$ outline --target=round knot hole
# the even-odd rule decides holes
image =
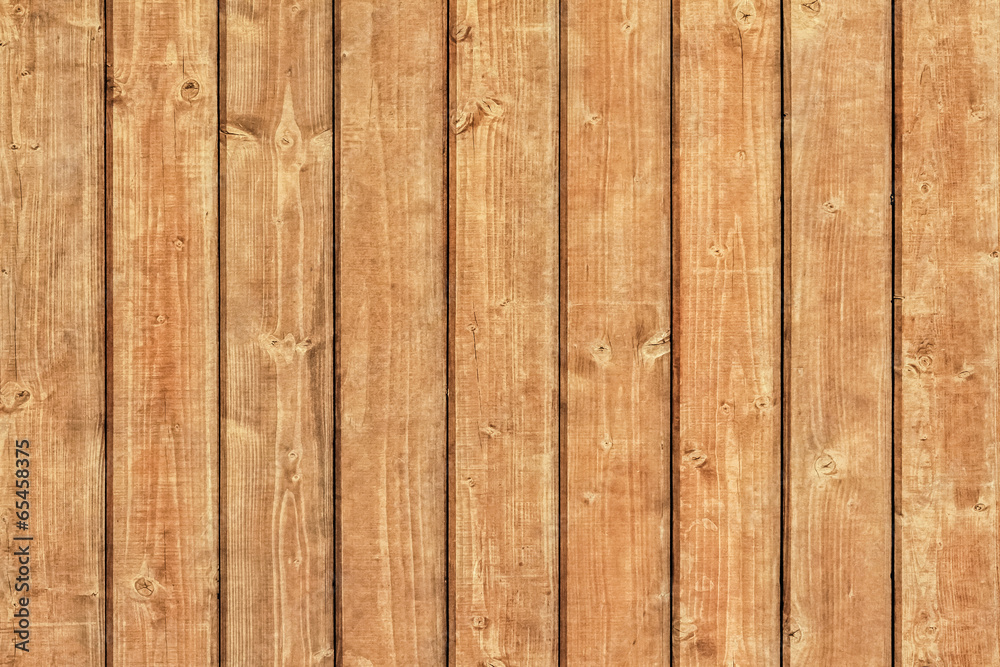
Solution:
[[[181,92],[181,97],[187,101],[193,101],[200,93],[200,84],[192,79],[182,83]]]
[[[815,465],[815,469],[818,474],[826,476],[832,476],[836,474],[838,470],[837,462],[829,454],[824,454],[817,459]]]
[[[155,588],[155,584],[150,580],[144,577],[139,577],[134,582],[134,587],[138,594],[144,597],[149,597],[153,595]]]

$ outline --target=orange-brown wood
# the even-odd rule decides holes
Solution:
[[[385,0],[286,1],[15,0],[0,5],[0,510],[8,642],[18,621],[18,545],[31,543],[31,651],[0,650],[0,665],[280,665],[538,667],[569,665],[1000,667],[1000,530],[995,517],[1000,366],[1000,13],[983,3],[810,0]]]
[[[780,652],[781,302],[781,8],[779,0],[740,1],[692,0],[674,6],[675,84],[673,232],[674,244],[674,441],[674,645],[676,665],[778,665]]]
[[[588,0],[571,0],[563,5],[565,63],[564,154],[562,165],[566,212],[564,232],[564,441],[563,626],[566,664],[609,665],[669,665],[669,587],[670,282],[669,167],[670,89],[669,3],[659,0],[617,5]]]
[[[333,527],[333,108],[332,5],[327,2],[274,3],[257,0],[228,0],[222,34],[223,127],[223,406],[223,638],[226,665],[334,665]]]
[[[556,1],[453,0],[451,8],[451,205],[453,280],[452,360],[454,377],[452,494],[452,664],[555,666],[557,659],[558,588],[558,386],[559,356],[558,233],[559,15]]]
[[[217,507],[219,466],[218,453],[218,158],[216,2],[114,2],[109,44],[110,237],[112,264],[111,321],[114,351],[108,361],[113,383],[109,448],[113,456],[111,562],[113,594],[109,658],[113,665],[213,665],[219,660]]]
[[[0,505],[3,515],[3,648],[0,659],[2,665],[104,665],[104,477],[103,454],[104,398],[104,188],[103,165],[104,125],[104,37],[100,2],[13,2],[0,5],[0,458]],[[14,635],[23,619],[31,623],[26,635]]]
[[[376,7],[358,0],[342,0],[339,4],[337,155],[339,179],[338,218],[338,572],[340,664],[348,665],[442,665],[446,663],[447,290],[446,137],[446,4],[440,0],[393,0]]]
[[[980,0],[945,7],[926,2],[896,3],[897,256],[896,318],[897,548],[896,552],[897,656],[901,665],[1000,665],[1000,596],[997,497],[998,300],[1000,296],[998,273],[998,132],[996,120],[1000,95],[998,75],[1000,22],[995,6]]]
[[[785,663],[797,667],[833,664],[886,665],[892,662],[891,520],[891,392],[892,184],[891,21],[889,0],[860,4],[819,1],[786,3],[785,111],[788,115],[785,139],[785,446]]]

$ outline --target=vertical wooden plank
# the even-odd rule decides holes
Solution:
[[[554,665],[557,660],[558,597],[558,232],[559,13],[556,0],[454,0],[451,9],[452,54],[451,91],[452,123],[451,180],[454,268],[453,301],[454,427],[452,577],[453,595],[453,664]]]
[[[786,434],[786,663],[802,667],[824,664],[886,665],[891,663],[891,286],[892,259],[891,198],[891,21],[889,0],[864,3],[787,1],[786,138],[786,338],[785,342]]]
[[[338,247],[338,574],[340,663],[346,666],[446,664],[446,587],[447,341],[446,89],[447,79],[446,3],[442,0],[393,0],[373,4],[364,0],[341,0],[338,4],[338,158],[339,162]]]
[[[573,665],[669,665],[669,593],[670,269],[669,174],[670,88],[670,4],[664,0],[619,4],[590,0],[571,0],[564,3],[565,92],[563,177],[565,190],[565,444],[563,616],[566,663]]]
[[[318,0],[278,3],[261,0],[228,0],[225,5],[223,37],[223,232],[224,458],[223,501],[224,539],[223,638],[226,664],[332,665],[334,658],[333,577],[333,57],[332,4]]]
[[[779,0],[691,0],[674,4],[676,60],[674,154],[674,330],[675,350],[674,525],[675,531],[674,640],[677,665],[779,665],[780,641],[781,438],[780,433],[781,377],[781,8]]]
[[[1000,598],[997,487],[998,300],[1000,296],[997,182],[1000,175],[997,120],[1000,86],[998,75],[1000,20],[995,4],[978,1],[945,5],[923,1],[897,3],[897,277],[897,440],[898,462],[897,563],[898,655],[902,665],[1000,665]]]
[[[0,503],[4,516],[4,643],[0,665],[103,665],[104,475],[103,459],[104,391],[104,207],[103,143],[104,77],[104,35],[101,3],[94,0],[61,0],[45,3],[29,1],[0,4],[0,457]],[[11,641],[23,598],[28,598],[29,634],[19,650]],[[19,551],[28,548],[30,582],[19,571]],[[29,442],[17,459],[15,441]]]
[[[112,662],[117,665],[209,665],[218,663],[218,343],[217,2],[156,2],[115,2],[111,10],[110,57],[112,171],[111,198],[113,377],[112,408],[113,496],[113,580]]]

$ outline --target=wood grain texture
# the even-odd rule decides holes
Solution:
[[[2,665],[104,665],[104,477],[103,454],[104,396],[104,248],[104,178],[103,174],[104,40],[100,2],[75,1],[3,3],[0,7],[0,444],[3,500],[4,648],[0,655]],[[14,610],[27,595],[32,626],[26,653],[13,649]],[[30,544],[31,590],[20,588],[16,549]],[[15,470],[26,471],[27,495],[15,497]],[[16,462],[14,442],[29,440],[29,457]],[[30,512],[27,530],[16,529],[16,509]],[[33,541],[12,541],[14,537],[33,536]]]
[[[157,2],[115,2],[111,10],[110,61],[111,220],[113,356],[110,360],[113,470],[113,521],[111,662],[116,665],[209,665],[218,663],[218,541],[217,537],[218,459],[218,307],[217,4],[211,1]]]
[[[1000,665],[1000,595],[997,499],[998,302],[1000,298],[997,182],[999,169],[997,114],[1000,109],[1000,80],[998,76],[1000,20],[994,5],[980,1],[944,6],[924,1],[897,4],[897,249],[896,388],[898,473],[897,488],[897,654],[901,665]]]
[[[751,1],[690,0],[674,6],[675,81],[674,172],[674,343],[675,355],[673,452],[675,487],[674,651],[676,665],[776,665],[780,663],[781,315],[781,7],[778,0]]]
[[[334,661],[333,546],[333,56],[332,4],[315,0],[281,3],[252,0],[228,0],[225,7],[223,67],[223,218],[224,450],[222,511],[224,519],[223,618],[224,663],[234,665],[332,665]]]
[[[553,666],[557,661],[558,599],[558,543],[559,201],[558,196],[559,10],[555,0],[453,0],[450,17],[453,43],[450,100],[452,108],[451,181],[453,292],[452,348],[454,437],[451,586],[453,595],[452,664]]]
[[[786,428],[785,661],[796,667],[826,664],[887,665],[891,660],[891,325],[892,232],[890,207],[892,173],[890,48],[892,35],[889,0],[854,5],[833,0],[807,3],[786,3],[786,229],[785,402]]]
[[[563,178],[565,191],[565,341],[563,401],[565,405],[563,574],[565,663],[576,665],[669,665],[669,547],[670,315],[669,130],[670,126],[669,3],[659,0],[614,5],[594,0],[570,0],[563,9],[566,62]]]
[[[31,653],[0,649],[0,665],[321,665],[355,667],[755,666],[1000,667],[1000,526],[995,517],[1000,456],[1000,10],[983,2],[799,0],[224,0],[14,0],[0,4],[0,461],[0,533],[8,629],[19,597],[14,538],[32,534]],[[30,440],[30,530],[17,528],[15,441]]]
[[[338,574],[340,664],[350,667],[419,665],[434,666],[446,664],[446,596],[447,334],[446,93],[447,77],[446,4],[441,0],[393,0],[381,3],[341,0],[339,5],[337,158],[339,162],[338,247]]]

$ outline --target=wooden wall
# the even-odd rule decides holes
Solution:
[[[1000,529],[997,522],[1000,406],[1000,12],[980,0],[783,0],[5,0],[0,3],[0,552],[0,665],[459,667],[654,666],[712,667],[1000,667]]]

